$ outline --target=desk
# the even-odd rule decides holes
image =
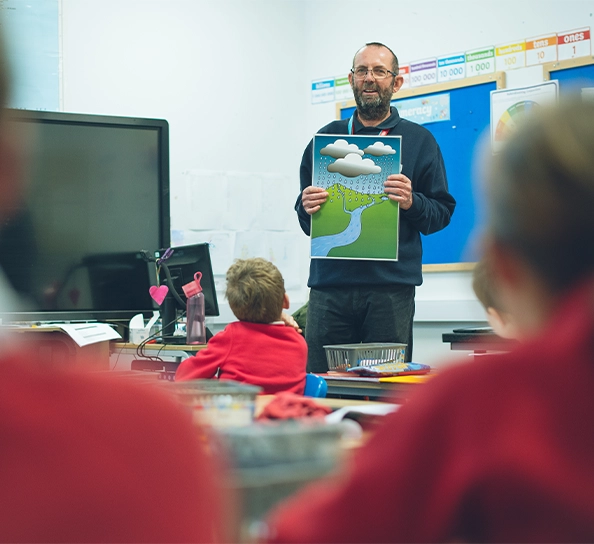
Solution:
[[[390,402],[401,403],[405,402],[408,398],[422,383],[430,378],[433,374],[428,374],[424,376],[419,376],[414,379],[410,376],[405,376],[398,378],[358,377],[350,374],[331,371],[325,374],[318,374],[326,380],[328,387],[327,397],[349,398],[363,400],[385,400],[389,398]]]
[[[110,349],[112,354],[128,354],[137,355],[138,359],[132,360],[130,370],[137,371],[144,371],[159,372],[163,374],[159,377],[172,381],[178,366],[182,360],[199,351],[206,348],[206,344],[183,345],[179,344],[169,344],[147,343],[142,346],[142,352],[139,353],[139,345],[127,342],[111,342]],[[173,360],[169,361],[154,359],[158,357],[166,357]]]
[[[7,338],[13,337],[17,341],[26,342],[27,347],[35,350],[41,362],[48,367],[81,366],[93,370],[109,370],[109,356],[110,342],[107,340],[80,347],[65,331],[58,327],[18,327],[4,326],[3,331]]]
[[[264,541],[257,532],[261,522],[275,505],[294,494],[307,484],[326,477],[339,470],[370,435],[366,432],[356,438],[347,435],[345,425],[325,425],[321,419],[305,421],[278,421],[261,423],[238,429],[225,429],[221,433],[227,440],[234,463],[227,479],[222,481],[239,497],[242,516],[237,532],[237,542],[257,542]],[[347,403],[351,405],[361,405],[380,404],[358,401],[345,401],[341,399],[327,399],[313,398],[315,403],[333,407]],[[264,406],[273,399],[275,395],[259,395],[256,399],[256,412],[259,413]]]
[[[398,378],[357,377],[347,373],[331,372],[319,375],[325,378],[328,385],[327,397],[331,399],[345,399],[383,401],[389,398],[390,402],[401,403],[405,402],[412,392],[434,374],[429,374],[425,376],[405,376]],[[173,380],[177,368],[182,360],[206,347],[206,345],[145,344],[144,348],[147,357],[154,357],[158,356],[171,358],[173,361],[160,361],[141,357],[132,361],[130,370],[135,370],[159,372],[162,379]],[[111,342],[112,353],[129,353],[136,354],[138,345],[129,343]]]
[[[257,529],[272,507],[289,497],[311,482],[327,476],[340,467],[372,434],[369,425],[378,424],[382,416],[368,416],[367,425],[362,424],[364,432],[354,436],[352,421],[348,435],[349,426],[325,425],[323,419],[303,421],[272,421],[237,427],[226,425],[226,418],[220,428],[213,424],[209,432],[199,431],[201,440],[208,441],[209,450],[216,456],[231,463],[220,479],[223,486],[237,497],[241,515],[232,529],[234,542],[259,542]],[[347,406],[386,406],[382,403],[330,398],[315,398],[307,400],[335,409]],[[255,416],[259,415],[266,404],[275,399],[275,395],[256,395],[255,400]],[[152,378],[153,384],[157,382],[154,373],[136,372],[124,375],[124,379],[145,380]],[[161,387],[175,394],[174,384],[162,383]],[[374,423],[371,417],[378,418]]]
[[[469,329],[465,330],[461,329],[450,333],[442,333],[442,342],[451,344],[451,350],[473,351],[476,354],[483,354],[489,352],[495,352],[508,351],[517,343],[513,340],[505,339],[488,330]]]

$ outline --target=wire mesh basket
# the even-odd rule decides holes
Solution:
[[[256,396],[262,391],[261,387],[251,385],[228,380],[204,379],[193,379],[195,380],[180,381],[172,383],[169,388],[177,397],[180,401],[192,410],[194,419],[203,424],[215,427],[238,427],[252,424],[254,417]]]
[[[334,370],[339,371],[359,366],[371,366],[384,363],[399,362],[405,362],[405,356],[407,344],[395,343],[361,343],[355,344],[332,345],[324,346],[328,363],[329,370]]]

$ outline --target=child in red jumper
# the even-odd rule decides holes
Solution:
[[[264,394],[275,394],[284,390],[303,395],[306,372],[307,348],[304,338],[291,326],[287,326],[282,319],[283,309],[289,308],[289,300],[284,288],[284,280],[276,266],[261,257],[243,260],[238,260],[227,270],[227,284],[226,297],[233,312],[239,321],[231,323],[223,330],[210,339],[206,348],[180,363],[176,375],[176,380],[184,380],[214,377],[262,386]]]

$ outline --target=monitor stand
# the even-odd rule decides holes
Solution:
[[[172,336],[166,335],[168,336],[162,336],[160,341],[164,344],[177,345],[185,345],[187,340],[187,337],[178,335]]]

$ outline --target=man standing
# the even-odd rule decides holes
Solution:
[[[422,250],[420,234],[430,234],[448,226],[456,202],[449,193],[444,163],[438,144],[427,129],[400,117],[397,110],[390,105],[392,96],[402,86],[397,57],[388,47],[373,41],[365,45],[355,54],[349,80],[358,106],[351,119],[332,122],[318,131],[323,134],[391,135],[402,136],[402,173],[389,175],[384,184],[387,196],[400,205],[399,261],[344,260],[340,259],[312,259],[308,284],[310,291],[306,328],[306,338],[309,350],[308,371],[325,373],[328,369],[324,345],[366,342],[398,342],[408,344],[406,359],[411,361],[415,287],[422,283]],[[312,185],[313,139],[304,151],[300,170],[301,192],[295,206],[303,232],[310,235],[311,215],[317,212],[329,196],[326,190]]]

